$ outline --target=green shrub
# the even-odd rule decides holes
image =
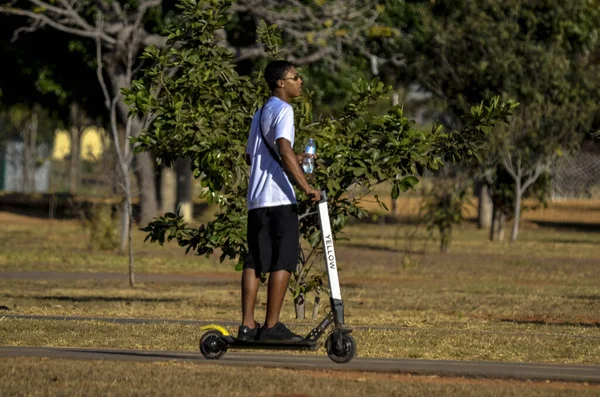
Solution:
[[[119,243],[118,230],[118,221],[111,205],[103,204],[94,204],[91,209],[88,217],[84,222],[84,226],[89,236],[89,246],[90,250],[100,249],[101,250],[111,250],[117,248]]]

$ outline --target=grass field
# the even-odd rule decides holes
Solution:
[[[227,367],[227,373],[223,375],[223,368],[216,365],[200,365],[176,363],[152,363],[82,362],[75,365],[67,360],[18,358],[0,360],[0,383],[4,395],[46,396],[50,395],[91,396],[125,395],[132,396],[203,396],[228,397],[233,396],[296,397],[341,395],[346,396],[413,396],[418,397],[443,395],[448,397],[529,396],[533,397],[596,396],[600,395],[600,387],[577,384],[449,379],[403,375],[304,371],[262,368],[250,372],[247,368]],[[36,377],[22,377],[25,372],[34,372]],[[85,382],[77,381],[86,378]]]
[[[336,246],[348,324],[360,327],[355,332],[360,356],[468,360],[600,364],[600,256],[597,249],[600,237],[600,203],[561,202],[526,215],[518,243],[489,243],[486,231],[479,230],[469,221],[456,230],[450,253],[442,255],[424,231],[408,224],[355,224],[348,227],[342,240]],[[89,280],[67,281],[0,279],[0,304],[8,314],[23,314],[186,319],[233,321],[239,320],[239,284],[232,263],[219,264],[216,255],[210,258],[185,256],[182,249],[171,244],[164,247],[143,242],[143,233],[135,231],[136,272],[189,275],[189,282],[144,283],[132,289],[127,286],[127,259],[114,252],[90,251],[86,233],[78,221],[41,219],[0,212],[0,271],[121,272],[123,281]],[[38,390],[38,395],[56,394],[61,386],[72,395],[85,394],[82,383],[88,384],[90,395],[125,394],[153,395],[152,385],[170,384],[183,395],[194,394],[193,382],[185,381],[197,377],[223,383],[222,387],[206,385],[213,395],[245,395],[215,367],[182,364],[78,363],[62,360],[3,359],[0,365],[0,384],[16,395],[15,390]],[[600,390],[591,386],[432,379],[400,376],[328,375],[306,371],[262,370],[259,380],[230,367],[226,372],[248,384],[249,395],[325,395],[342,387],[346,395],[400,395],[399,390],[414,395],[600,395]],[[179,324],[122,324],[88,321],[23,320],[0,318],[0,345],[103,347],[178,350],[195,350],[200,332],[196,326]],[[308,331],[311,320],[295,321],[293,305],[288,295],[282,317],[299,331]],[[261,389],[259,385],[275,383],[281,376],[312,388]],[[207,284],[193,281],[202,275],[221,276],[230,282]],[[14,373],[40,373],[35,379],[23,380]],[[258,311],[262,316],[266,295],[261,290]],[[415,204],[407,201],[400,207],[409,212]],[[130,382],[118,378],[125,372],[131,373]],[[91,381],[79,373],[99,374]],[[152,377],[146,386],[135,386]],[[58,375],[65,373],[77,382]]]

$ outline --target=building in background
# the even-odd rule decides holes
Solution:
[[[69,132],[60,130],[55,133],[54,141],[51,148],[45,144],[37,145],[36,157],[33,162],[33,183],[35,193],[49,193],[53,161],[64,161],[71,153],[71,144]],[[0,145],[0,191],[21,193],[26,191],[24,177],[23,141],[7,141],[4,145]],[[96,162],[100,160],[108,145],[107,137],[103,130],[90,127],[84,131],[82,135],[79,155],[81,160],[89,162]]]
[[[95,162],[99,160],[107,147],[109,146],[109,141],[104,130],[93,127],[88,127],[83,133],[81,137],[80,154],[80,158],[85,161]],[[71,154],[71,139],[68,131],[58,130],[55,135],[52,154],[52,160],[63,160]]]
[[[24,172],[24,146],[23,142],[17,141],[8,141],[4,146],[0,146],[0,191],[15,192],[21,193],[27,191],[25,187]],[[51,162],[48,156],[50,151],[47,145],[42,144],[37,146],[37,158],[33,160],[32,171],[32,183],[34,193],[48,193],[51,168]]]

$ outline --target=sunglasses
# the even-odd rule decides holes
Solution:
[[[302,78],[301,77],[299,74],[296,74],[296,75],[292,77],[285,78],[279,79],[282,80],[292,80],[297,81]]]

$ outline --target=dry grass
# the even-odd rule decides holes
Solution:
[[[390,329],[356,329],[353,333],[358,345],[358,355],[362,357],[385,357],[475,361],[479,360],[521,362],[567,363],[600,365],[600,336],[597,331],[573,328],[557,328],[515,324],[458,324],[438,323],[434,326],[419,324],[413,327]],[[197,351],[198,341],[203,331],[196,325],[165,323],[141,324],[119,324],[96,321],[59,321],[12,319],[0,319],[0,340],[4,346],[32,346],[114,348],[132,349]],[[289,353],[294,354],[325,356],[324,348],[313,352]],[[303,334],[308,333],[310,327],[295,325],[294,329]],[[228,327],[232,333],[235,327]]]
[[[486,233],[467,223],[456,230],[450,254],[442,255],[424,231],[407,224],[372,224],[350,225],[345,231],[350,240],[336,244],[348,324],[365,327],[355,330],[360,356],[600,364],[600,276],[598,272],[600,233],[590,231],[589,222],[596,222],[600,207],[594,202],[582,207],[564,202],[537,213],[542,225],[567,226],[563,228],[524,223],[518,244],[488,243]],[[239,283],[213,284],[194,283],[194,276],[219,273],[231,279],[234,274],[232,263],[219,264],[216,256],[205,258],[187,256],[174,244],[163,247],[142,242],[144,233],[135,231],[136,271],[151,273],[182,273],[190,276],[189,283],[143,283],[132,289],[126,286],[126,258],[114,252],[91,251],[80,223],[72,221],[48,221],[0,213],[0,270],[123,272],[123,282],[91,280],[69,281],[0,280],[0,306],[6,306],[9,314],[30,314],[117,317],[138,317],[230,321],[239,319]],[[262,369],[258,380],[241,370],[228,368],[226,377],[217,367],[170,364],[95,363],[75,364],[69,361],[13,359],[0,361],[0,383],[10,396],[24,389],[28,395],[60,394],[61,386],[70,395],[142,394],[151,395],[167,384],[183,396],[196,392],[200,381],[213,395],[240,395],[231,379],[248,379],[250,395],[330,394],[361,395],[368,393],[426,395],[599,395],[598,390],[545,388],[539,385],[476,384],[457,382],[424,384],[423,379],[382,379],[351,382],[347,379],[328,380],[312,373]],[[14,320],[0,319],[0,344],[10,345],[74,346],[177,350],[195,350],[200,331],[196,326],[176,324],[116,324],[99,322]],[[313,389],[260,389],[258,384],[277,384],[282,375],[294,380],[289,384],[308,385]],[[287,297],[282,318],[303,333],[309,329],[295,321],[292,301]],[[259,320],[264,310],[265,291],[259,295]],[[35,372],[36,376],[20,379],[14,374]],[[117,377],[131,371],[130,382]],[[72,383],[58,376],[73,373]],[[400,208],[411,209],[408,200]],[[535,221],[532,212],[525,217]],[[573,228],[586,224],[588,229]]]
[[[217,365],[163,362],[159,363],[132,363],[97,361],[80,361],[53,359],[10,358],[0,361],[0,381],[3,396],[19,395],[36,396],[63,395],[74,396],[105,396],[109,395],[128,396],[220,396],[309,397],[338,395],[347,396],[423,396],[442,395],[447,397],[458,396],[528,396],[535,397],[572,396],[599,396],[600,389],[595,386],[572,384],[502,381],[491,381],[421,377],[405,375],[358,373],[344,373],[332,371],[299,371],[282,369],[223,367]],[[22,376],[33,373],[37,376]]]
[[[569,223],[575,223],[587,225],[600,224],[600,200],[596,198],[594,199],[560,199],[549,202],[547,208],[539,207],[535,201],[526,199],[524,204],[528,209],[523,212],[522,219],[526,221]],[[398,214],[401,216],[414,216],[418,214],[421,201],[421,190],[404,193],[398,200]],[[375,191],[388,208],[391,209],[392,203],[390,196],[391,187],[386,184],[378,186]],[[464,209],[464,214],[467,218],[474,219],[477,215],[477,198],[470,196]],[[367,198],[363,202],[363,206],[369,210],[383,215],[389,213],[380,207],[374,200]],[[423,188],[421,183],[418,188]]]
[[[362,327],[355,331],[361,356],[384,357],[411,357],[416,358],[600,364],[600,331],[598,313],[598,289],[594,284],[597,280],[574,274],[572,280],[587,284],[576,287],[570,286],[568,277],[563,283],[541,280],[539,285],[531,284],[536,274],[525,271],[519,285],[514,285],[509,276],[511,272],[518,274],[513,266],[496,269],[501,275],[489,275],[494,269],[484,265],[474,272],[468,264],[463,271],[457,266],[439,270],[433,262],[428,269],[425,264],[381,279],[357,276],[354,282],[342,285],[347,309],[346,318],[349,325]],[[114,282],[82,281],[75,283],[36,281],[0,281],[0,302],[12,309],[11,314],[65,315],[78,316],[195,319],[218,321],[239,320],[239,288],[237,284],[209,285],[183,283],[149,284],[132,289]],[[197,326],[172,324],[121,325],[98,322],[70,322],[3,319],[0,323],[0,340],[7,345],[83,346],[181,350],[195,350],[200,333]],[[295,325],[293,303],[288,298],[281,316],[285,322]],[[265,292],[260,291],[258,315],[264,314]],[[302,333],[308,332],[308,326],[295,326]],[[548,272],[560,274],[562,270],[548,268]],[[394,327],[385,331],[381,326]]]
[[[88,232],[79,221],[69,220],[42,220],[0,212],[0,221],[2,225],[0,247],[0,270],[49,270],[58,271],[121,272],[127,268],[128,258],[115,251],[91,250]],[[232,266],[219,266],[217,255],[209,258],[188,255],[173,242],[162,247],[157,244],[144,243],[145,234],[138,230],[134,230],[135,271],[139,272],[160,273],[187,273],[199,271],[215,271],[230,270]]]

